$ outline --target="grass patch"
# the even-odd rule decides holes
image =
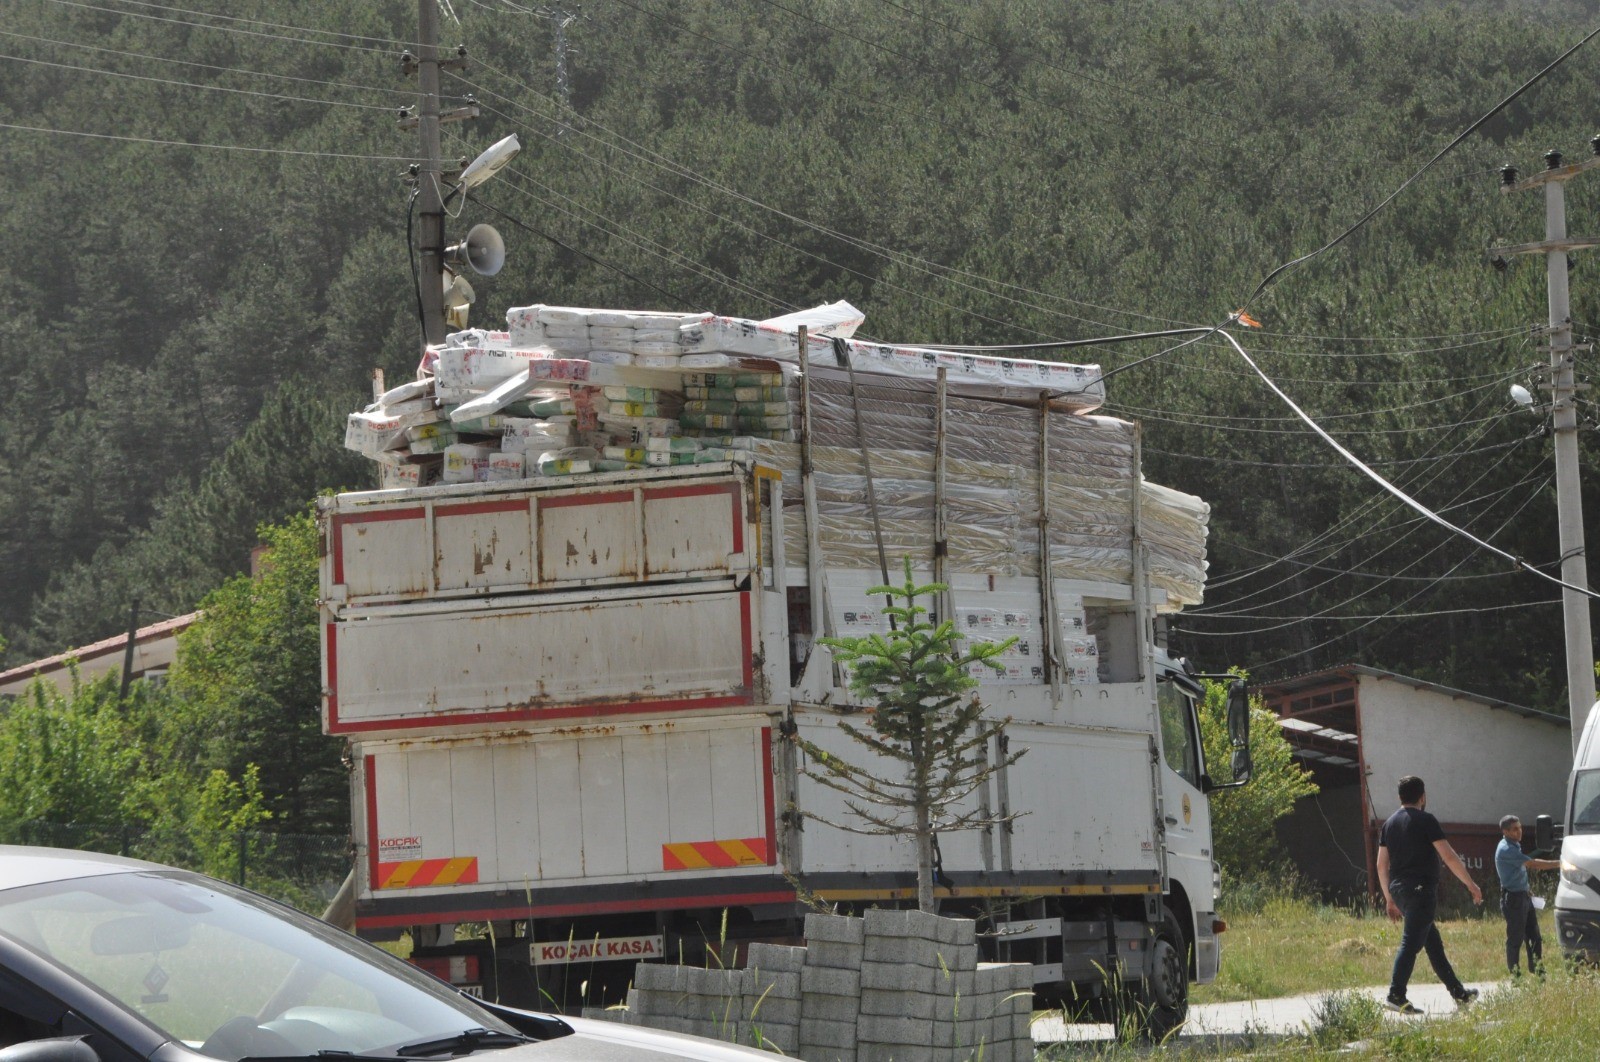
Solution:
[[[1195,1004],[1269,998],[1387,984],[1401,928],[1381,914],[1327,905],[1289,895],[1278,895],[1254,904],[1256,910],[1240,914],[1225,913],[1230,928],[1221,936],[1222,952],[1221,974],[1213,984],[1193,988],[1192,999]],[[1504,924],[1500,914],[1486,907],[1471,914],[1437,923],[1456,973],[1465,981],[1496,980],[1504,976]],[[1425,957],[1420,957],[1413,982],[1429,981],[1434,977]],[[1555,948],[1553,926],[1545,925],[1546,948]]]
[[[1494,989],[1468,1011],[1427,1019],[1401,1019],[1385,1015],[1370,997],[1351,992],[1332,992],[1316,1005],[1314,1027],[1306,1036],[1251,1035],[1179,1037],[1158,1048],[1129,1043],[1105,1042],[1043,1045],[1035,1062],[1064,1062],[1093,1059],[1102,1062],[1132,1062],[1157,1057],[1178,1062],[1220,1059],[1263,1059],[1326,1062],[1349,1059],[1416,1060],[1462,1060],[1466,1062],[1514,1062],[1594,1058],[1600,1037],[1600,972],[1588,969],[1574,971],[1554,962],[1546,979],[1529,978]]]

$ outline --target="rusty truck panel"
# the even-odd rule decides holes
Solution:
[[[546,484],[473,484],[468,488],[430,488],[340,495],[326,510],[323,584],[329,607],[337,614],[368,606],[508,594],[724,578],[745,573],[747,475],[729,471],[719,473],[658,471],[648,479],[614,479],[579,488],[559,480]]]
[[[530,721],[724,707],[754,703],[754,596],[726,581],[712,589],[588,600],[525,598],[515,607],[438,611],[393,611],[386,615],[324,624],[325,730],[336,735],[450,726],[519,724]]]

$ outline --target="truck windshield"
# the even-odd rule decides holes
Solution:
[[[1576,771],[1573,780],[1573,798],[1571,819],[1568,828],[1568,834],[1600,833],[1600,768]]]

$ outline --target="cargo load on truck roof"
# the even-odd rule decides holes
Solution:
[[[953,572],[1032,577],[1040,575],[1041,514],[1057,514],[1048,531],[1050,571],[1058,578],[1131,584],[1135,508],[1151,586],[1165,592],[1167,610],[1197,604],[1204,589],[1207,506],[1201,499],[1143,481],[1136,462],[1137,428],[1125,420],[1091,414],[1105,398],[1099,366],[995,357],[963,352],[862,342],[852,337],[863,317],[846,302],[765,321],[682,313],[603,310],[535,305],[511,309],[506,332],[464,331],[427,351],[417,380],[391,389],[348,421],[345,444],[378,462],[383,488],[517,480],[699,464],[758,462],[782,472],[784,507],[802,508],[801,450],[808,449],[815,489],[816,541],[830,567],[876,570],[881,555],[927,557],[942,549]],[[810,536],[802,518],[784,522],[786,562],[805,566]],[[935,497],[942,498],[945,541],[936,539]],[[943,491],[936,491],[936,450],[943,447]]]

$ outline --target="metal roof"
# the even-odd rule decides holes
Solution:
[[[1270,690],[1277,694],[1290,695],[1307,691],[1328,684],[1329,680],[1337,678],[1352,680],[1358,677],[1368,677],[1397,682],[1417,689],[1430,691],[1456,699],[1466,700],[1492,708],[1511,712],[1520,716],[1570,728],[1570,720],[1567,716],[1541,711],[1498,699],[1399,674],[1394,672],[1359,664],[1345,664],[1320,671],[1302,674],[1277,682],[1263,683],[1255,688],[1262,691]]]
[[[64,670],[69,659],[75,659],[81,663],[126,650],[129,636],[124,632],[97,642],[15,667],[0,673],[0,685],[20,679],[27,679]],[[136,629],[134,642],[139,644],[175,636],[193,624],[201,615],[197,611]]]

